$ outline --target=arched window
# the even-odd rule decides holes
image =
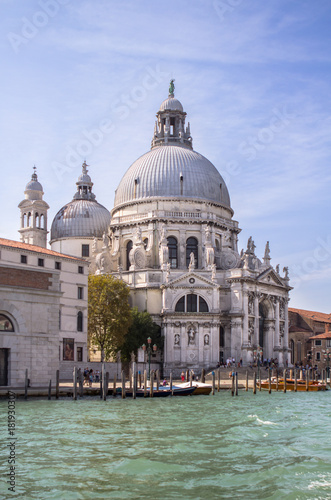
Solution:
[[[177,268],[178,266],[178,253],[177,248],[178,246],[176,238],[172,237],[168,237],[167,239],[167,243],[169,251],[169,259],[170,267],[173,268]]]
[[[175,308],[175,312],[193,312],[208,313],[209,309],[207,304],[203,297],[199,296],[195,294],[188,294],[181,297],[177,302]]]
[[[40,227],[40,222],[39,215],[37,212],[35,215],[35,227],[38,228]]]
[[[38,226],[42,229],[45,229],[45,221],[44,216],[42,213],[40,216],[40,226]]]
[[[25,228],[27,224],[27,214],[25,213],[23,214],[23,218],[22,225],[23,223],[23,228]]]
[[[14,332],[14,327],[10,319],[6,316],[2,314],[0,314],[0,331],[5,331]]]
[[[187,239],[186,244],[186,266],[188,267],[190,263],[190,256],[193,251],[195,261],[196,268],[198,265],[198,241],[195,237],[191,237]]]
[[[30,227],[31,225],[31,212],[29,212],[27,216],[27,227]]]
[[[126,250],[126,269],[129,270],[131,264],[130,263],[129,256],[130,252],[133,247],[133,243],[131,240],[127,243]]]
[[[82,311],[78,311],[77,316],[77,331],[79,332],[83,332],[83,315]]]

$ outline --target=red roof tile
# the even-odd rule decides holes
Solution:
[[[5,239],[0,237],[0,245],[8,247],[13,248],[34,252],[40,253],[53,256],[59,257],[63,257],[69,259],[82,261],[87,262],[83,259],[57,252],[38,246],[24,243],[12,240]]]
[[[331,339],[331,332],[325,332],[321,334],[320,334],[310,337],[310,339]]]
[[[311,311],[293,308],[288,308],[289,312],[292,312],[297,313],[304,317],[311,319],[315,321],[326,323],[331,323],[331,314],[321,313],[322,312]]]

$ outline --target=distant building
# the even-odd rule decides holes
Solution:
[[[87,361],[87,293],[88,263],[83,259],[46,249],[47,221],[47,212],[48,206],[42,199],[42,188],[34,172],[31,182],[26,187],[26,200],[20,204],[21,214],[21,242],[0,238],[0,385],[20,386],[24,384],[26,368],[32,386],[46,385],[51,378],[54,384],[56,370],[64,371],[70,362]]]
[[[314,311],[293,308],[289,308],[288,312],[289,316],[289,344],[291,355],[291,363],[296,364],[305,364],[310,363],[313,367],[316,363],[320,368],[324,361],[324,353],[321,351],[331,347],[331,343],[328,338],[329,334],[331,340],[331,334],[327,333],[331,330],[331,314],[327,314]]]

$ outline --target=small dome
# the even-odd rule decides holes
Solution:
[[[78,182],[81,183],[85,183],[89,184],[93,181],[91,181],[91,177],[87,174],[83,174],[85,173],[81,174],[78,178]]]
[[[97,202],[92,200],[74,200],[60,209],[54,218],[51,228],[51,241],[53,241],[61,238],[74,237],[79,237],[83,238],[88,237],[94,237],[101,238],[104,232],[107,232],[110,222],[110,212],[103,206]]]
[[[183,112],[183,107],[179,100],[171,96],[170,96],[162,102],[160,107],[159,111],[168,111],[166,110],[173,111],[178,111]]]
[[[34,171],[31,177],[31,179],[26,186],[25,191],[30,190],[43,192],[43,190],[42,185],[38,182],[38,178],[36,172],[36,168],[34,165]]]
[[[54,218],[51,228],[51,242],[62,238],[77,237],[83,238],[94,237],[101,238],[104,232],[107,232],[110,222],[110,212],[103,206],[96,201],[92,188],[93,184],[90,177],[87,173],[87,165],[85,160],[82,166],[82,174],[78,177],[77,187],[77,191],[74,196],[72,201],[63,207],[59,211]]]

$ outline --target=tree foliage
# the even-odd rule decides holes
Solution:
[[[132,321],[124,341],[121,347],[121,357],[122,361],[131,361],[131,353],[137,354],[138,349],[144,344],[147,344],[147,338],[151,337],[153,346],[154,342],[157,346],[158,350],[163,349],[163,339],[161,336],[161,329],[153,320],[151,316],[147,311],[139,312],[137,307],[131,308],[131,315]]]
[[[90,275],[88,278],[88,335],[90,347],[95,346],[101,350],[101,360],[108,359],[110,355],[115,355],[123,344],[132,321],[132,317],[130,313],[130,307],[128,302],[129,288],[125,283],[109,274],[104,275]]]

